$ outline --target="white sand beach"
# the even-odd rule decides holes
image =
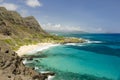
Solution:
[[[48,43],[39,43],[35,45],[26,45],[22,46],[16,51],[15,51],[18,55],[18,56],[22,57],[24,55],[29,55],[37,53],[36,52],[44,50],[54,46],[58,46],[60,44]]]

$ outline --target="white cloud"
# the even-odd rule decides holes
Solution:
[[[92,33],[102,33],[106,31],[104,30],[100,27],[93,28],[93,27],[77,26],[67,26],[59,24],[56,24],[48,23],[46,24],[42,24],[42,27],[44,30],[57,31],[72,32],[76,32],[75,31],[77,32],[82,31]]]
[[[64,31],[68,32],[75,31],[82,31],[84,30],[77,26],[76,27],[72,26],[65,26],[60,24],[56,24],[48,23],[47,24],[43,24],[42,27],[42,28],[46,30],[59,31]]]
[[[12,3],[4,3],[0,4],[0,6],[4,7],[8,10],[17,10],[18,6]]]
[[[28,15],[28,11],[26,10],[20,10],[20,15],[21,13],[22,17],[26,17]]]
[[[57,28],[61,28],[61,24],[55,24],[54,27]]]
[[[42,6],[42,3],[40,1],[36,0],[26,0],[26,4],[31,7],[38,7]]]

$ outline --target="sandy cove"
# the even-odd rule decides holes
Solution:
[[[54,46],[58,46],[60,44],[48,43],[39,43],[35,45],[26,45],[22,46],[16,51],[15,51],[18,55],[19,56],[21,57],[25,55],[30,55],[36,53],[36,52],[44,50]]]

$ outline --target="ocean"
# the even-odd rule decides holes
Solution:
[[[35,57],[32,61],[27,61],[29,62],[25,65],[32,67],[35,67],[36,71],[41,72],[47,71],[51,71],[56,73],[54,79],[52,80],[120,80],[120,34],[58,34],[60,35],[68,37],[72,37],[83,38],[87,39],[87,42],[85,43],[70,43],[62,45],[52,47],[41,52],[37,52],[36,56],[38,56],[39,57]]]

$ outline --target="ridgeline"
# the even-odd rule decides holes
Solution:
[[[34,69],[26,67],[25,66],[22,62],[22,58],[21,58],[13,51],[16,50],[20,47],[20,46],[30,44],[34,44],[40,42],[42,42],[43,39],[48,36],[49,37],[51,37],[51,35],[50,35],[43,30],[37,21],[33,16],[25,17],[26,18],[21,17],[21,15],[15,11],[9,11],[5,9],[7,8],[1,7],[0,8],[0,80],[37,80],[45,80],[45,79],[47,76],[47,74],[43,74],[37,73]]]
[[[4,45],[2,44],[6,45],[5,44],[12,49],[16,49],[23,45],[31,43],[35,43],[39,42],[44,38],[47,36],[51,37],[50,36],[50,35],[43,30],[37,21],[33,16],[25,17],[26,18],[21,17],[21,15],[15,11],[9,11],[4,8],[5,7],[0,7],[0,45]]]

